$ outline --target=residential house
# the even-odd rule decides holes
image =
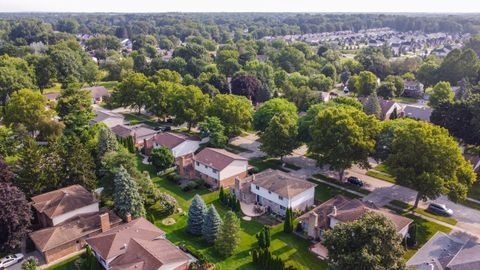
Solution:
[[[39,195],[32,198],[32,205],[36,212],[38,221],[42,228],[31,233],[30,237],[36,248],[40,252],[47,263],[51,262],[83,249],[85,245],[85,239],[120,223],[121,219],[113,213],[109,213],[107,210],[99,209],[99,202],[92,193],[88,191],[80,185],[75,185]]]
[[[386,209],[378,208],[375,204],[362,201],[358,199],[349,199],[341,195],[337,195],[306,213],[299,218],[299,221],[306,235],[311,238],[317,240],[322,240],[324,232],[327,230],[332,229],[339,223],[355,221],[363,216],[366,212],[375,212],[383,215],[393,222],[398,233],[403,237],[407,235],[409,226],[413,221],[410,219],[393,213]]]
[[[43,96],[46,97],[49,102],[56,101],[57,101],[61,94],[60,92],[47,92],[49,93],[44,93]]]
[[[134,139],[134,143],[137,145],[143,145],[144,141],[149,139],[156,135],[159,131],[155,130],[144,124],[140,124],[131,126],[123,125],[117,125],[111,128],[112,132],[118,137],[124,139],[131,137]]]
[[[231,186],[235,183],[235,178],[243,178],[247,176],[249,166],[246,158],[227,151],[223,149],[211,148],[205,148],[193,157],[193,165],[196,176],[204,180],[213,187],[226,186]]]
[[[379,104],[381,109],[380,120],[389,120],[392,114],[396,109],[397,113],[397,116],[401,116],[400,115],[402,111],[402,106],[399,104],[391,100],[387,100],[381,97],[378,98]],[[357,99],[365,106],[368,100],[368,97],[361,97]]]
[[[152,269],[171,270],[187,270],[189,265],[194,259],[167,240],[163,231],[142,217],[132,220],[128,215],[126,223],[101,233],[86,240],[87,244],[91,247],[92,251],[101,265],[108,270],[123,270],[138,269],[148,270]]]
[[[472,239],[464,240],[455,237],[438,231],[430,240],[421,247],[413,257],[408,260],[406,264],[409,269],[424,270],[422,269],[437,270],[473,270],[480,269],[480,244]]]
[[[401,114],[402,117],[406,117],[424,121],[429,122],[430,122],[430,117],[433,110],[431,108],[427,107],[421,107],[409,105],[406,105],[403,110]]]
[[[440,48],[436,48],[431,51],[431,54],[442,58],[447,56],[451,51],[451,49],[444,47]]]
[[[92,103],[95,104],[103,102],[105,97],[111,96],[107,89],[103,86],[92,86],[94,87],[84,88],[82,89],[88,91],[91,93],[92,97]]]
[[[104,123],[107,127],[111,128],[118,125],[123,125],[125,122],[124,117],[121,115],[110,111],[104,110],[97,110],[96,112],[96,116],[91,122],[90,120],[90,125],[93,125],[100,122]]]
[[[199,148],[201,140],[198,136],[194,136],[181,133],[165,132],[157,134],[151,138],[144,140],[144,154],[148,156],[150,155],[152,150],[156,148],[165,147],[169,149],[175,158],[192,154]]]
[[[404,83],[404,95],[408,97],[418,98],[422,97],[424,90],[424,85],[421,83],[417,81],[405,80]]]
[[[120,43],[123,49],[128,50],[132,50],[133,43],[132,43],[130,39],[123,39]]]
[[[242,179],[236,178],[235,183],[233,187],[233,191],[237,198],[241,201],[248,204],[256,204],[263,207],[269,212],[282,216],[284,216],[287,208],[291,208],[295,211],[303,211],[314,204],[315,184],[303,179],[278,170],[269,169],[264,171]]]

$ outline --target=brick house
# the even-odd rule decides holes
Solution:
[[[132,220],[127,216],[127,223],[112,229],[108,230],[86,240],[101,265],[107,270],[148,269],[177,270],[187,270],[190,263],[196,259],[185,253],[176,246],[166,239],[164,232],[154,225],[142,217]]]
[[[249,169],[248,160],[243,157],[227,151],[223,149],[211,148],[207,147],[193,157],[193,165],[196,176],[204,180],[213,187],[226,186],[230,186],[234,184],[236,178],[242,178],[246,177]]]
[[[99,202],[94,195],[79,185],[75,185],[36,196],[32,198],[32,205],[35,211],[42,229],[33,232],[29,235],[36,248],[42,255],[47,263],[54,261],[84,248],[85,244],[85,239],[120,223],[121,219],[113,213],[109,212],[104,209],[99,209]]]

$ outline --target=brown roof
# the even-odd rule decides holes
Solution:
[[[166,265],[173,265],[178,266],[187,263],[190,259],[185,253],[166,239],[146,240],[136,238],[132,238],[128,243],[126,252],[112,261],[110,265],[112,270],[125,270],[129,269],[148,270],[153,270],[160,269],[161,266]]]
[[[46,251],[60,246],[66,243],[79,239],[97,231],[101,230],[99,215],[108,211],[103,210],[96,213],[91,213],[80,215],[65,221],[55,226],[36,231],[30,234],[30,237],[40,251]],[[121,222],[121,219],[112,212],[109,212],[110,223],[113,226]]]
[[[395,214],[386,209],[379,208],[372,203],[368,203],[357,199],[348,199],[342,195],[338,195],[311,210],[318,215],[318,226],[322,228],[329,228],[329,217],[332,217],[341,222],[352,222],[362,217],[366,212],[375,212],[383,215],[394,223],[398,232],[410,224],[412,220],[408,218]],[[301,219],[308,218],[310,211],[299,218]],[[337,210],[336,216],[332,214],[334,206]]]
[[[184,142],[188,140],[200,141],[200,138],[197,136],[192,136],[181,133],[163,132],[165,133],[160,133],[148,140],[146,140],[146,147],[152,147],[156,143],[167,148],[172,149]]]
[[[87,206],[98,202],[93,193],[90,192],[83,187],[79,185],[74,185],[32,197],[33,206],[38,212],[43,213],[50,218],[61,215],[68,212]]]
[[[220,171],[224,169],[234,161],[237,160],[242,160],[246,161],[247,159],[243,157],[227,151],[223,149],[211,148],[207,147],[201,151],[196,155],[195,154],[194,160]]]
[[[153,240],[165,237],[165,233],[157,227],[145,219],[141,217],[130,222],[111,229],[86,240],[86,241],[95,251],[98,254],[105,260],[109,260],[125,253],[126,249],[125,248],[132,238],[143,240],[153,241]]]
[[[269,169],[254,175],[250,176],[246,181],[251,180],[253,184],[257,185],[270,191],[280,195],[286,198],[290,198],[307,190],[316,186],[316,185],[310,182],[305,180],[298,177],[293,176],[287,173],[277,170]]]
[[[46,93],[42,95],[47,98],[48,101],[50,101],[58,99],[61,94],[60,92],[48,92],[50,93]]]
[[[105,96],[109,96],[110,94],[107,89],[103,86],[92,86],[94,87],[84,88],[84,90],[90,91],[91,94],[94,99],[98,99]]]
[[[114,134],[122,138],[126,138],[134,135],[134,132],[132,128],[131,130],[131,127],[124,125],[117,125],[111,128],[111,129]]]

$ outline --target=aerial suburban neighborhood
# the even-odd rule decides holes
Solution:
[[[340,0],[321,4],[314,1],[196,1],[182,0],[173,2],[89,0],[72,2],[20,0],[0,3],[0,247],[0,270],[251,270],[480,270],[480,4],[463,0],[452,2],[430,0],[393,2]]]

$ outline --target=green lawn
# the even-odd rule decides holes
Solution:
[[[44,270],[76,270],[76,268],[74,264],[75,261],[80,258],[81,255],[78,255],[58,263],[47,268]]]
[[[166,226],[161,223],[162,217],[158,216],[153,208],[148,211],[156,216],[157,221],[154,223],[167,233],[167,238],[171,241],[178,245],[183,244],[190,246],[207,257],[212,262],[216,264],[215,269],[256,269],[251,262],[251,257],[248,253],[256,246],[257,240],[255,235],[262,228],[261,224],[254,220],[250,221],[241,220],[241,242],[237,252],[232,257],[226,258],[221,258],[215,251],[213,247],[206,245],[200,237],[194,237],[186,232],[187,216],[179,213],[169,216],[175,219],[176,223],[170,226]],[[299,269],[327,269],[326,263],[320,260],[308,250],[310,243],[294,235],[286,234],[282,232],[283,227],[281,224],[272,228],[272,242],[271,249],[274,254],[278,255],[290,265],[297,267]],[[161,190],[170,194],[176,198],[181,208],[187,212],[192,199],[196,193],[200,194],[207,204],[214,204],[221,216],[224,216],[227,210],[219,203],[218,196],[218,192],[210,192],[206,189],[188,192],[182,191],[179,186],[161,177],[155,175],[150,165],[141,164],[141,157],[138,158],[139,169],[149,171],[154,182]]]
[[[414,98],[404,97],[395,97],[397,98],[393,98],[393,101],[401,103],[410,104],[418,103],[417,102],[418,100]]]
[[[269,169],[275,169],[280,170],[285,172],[289,172],[289,170],[283,167],[282,166],[282,162],[279,160],[268,158],[257,158],[253,159],[250,159],[248,164],[256,168],[255,171],[260,172]],[[293,164],[289,164],[289,165],[284,166],[288,168],[294,166]]]
[[[380,172],[389,173],[389,169],[388,166],[382,163],[380,164],[379,164],[373,168],[375,170]]]
[[[340,182],[339,180],[320,174],[315,174],[314,177],[343,187],[360,193],[367,195],[371,193],[372,192],[368,190],[345,182]]]
[[[473,199],[480,200],[480,181],[476,181],[472,186],[469,191],[468,196],[469,197]]]
[[[419,214],[433,218],[438,220],[452,225],[456,225],[458,222],[456,219],[449,217],[438,215],[428,212],[425,209],[417,208],[414,211]],[[402,201],[394,200],[389,203],[395,206],[399,207],[410,212],[413,207],[413,205],[411,205]]]
[[[162,125],[154,120],[153,118],[143,115],[139,116],[131,113],[124,113],[125,120],[126,120],[132,124],[133,125],[139,124],[143,123],[153,127],[157,127]]]
[[[253,152],[249,150],[240,146],[235,145],[231,144],[227,144],[225,147],[225,149],[231,152],[235,153],[239,154],[237,153],[248,152]]]
[[[393,177],[389,175],[385,175],[385,174],[374,171],[369,171],[365,174],[367,175],[381,180],[387,181],[392,183],[396,183],[396,179]]]
[[[333,197],[337,195],[342,195],[349,198],[360,198],[360,197],[356,195],[346,191],[336,188],[324,183],[319,182],[313,179],[306,179],[309,181],[316,184],[317,186],[315,190],[315,197],[314,197],[316,201],[324,202]]]
[[[104,86],[109,92],[113,91],[113,89],[120,83],[117,81],[103,81],[105,82],[101,81],[103,82],[97,82],[96,85],[100,86]]]
[[[59,83],[55,83],[52,87],[44,89],[43,92],[44,93],[57,92],[61,92],[62,88],[61,90],[61,84]]]

